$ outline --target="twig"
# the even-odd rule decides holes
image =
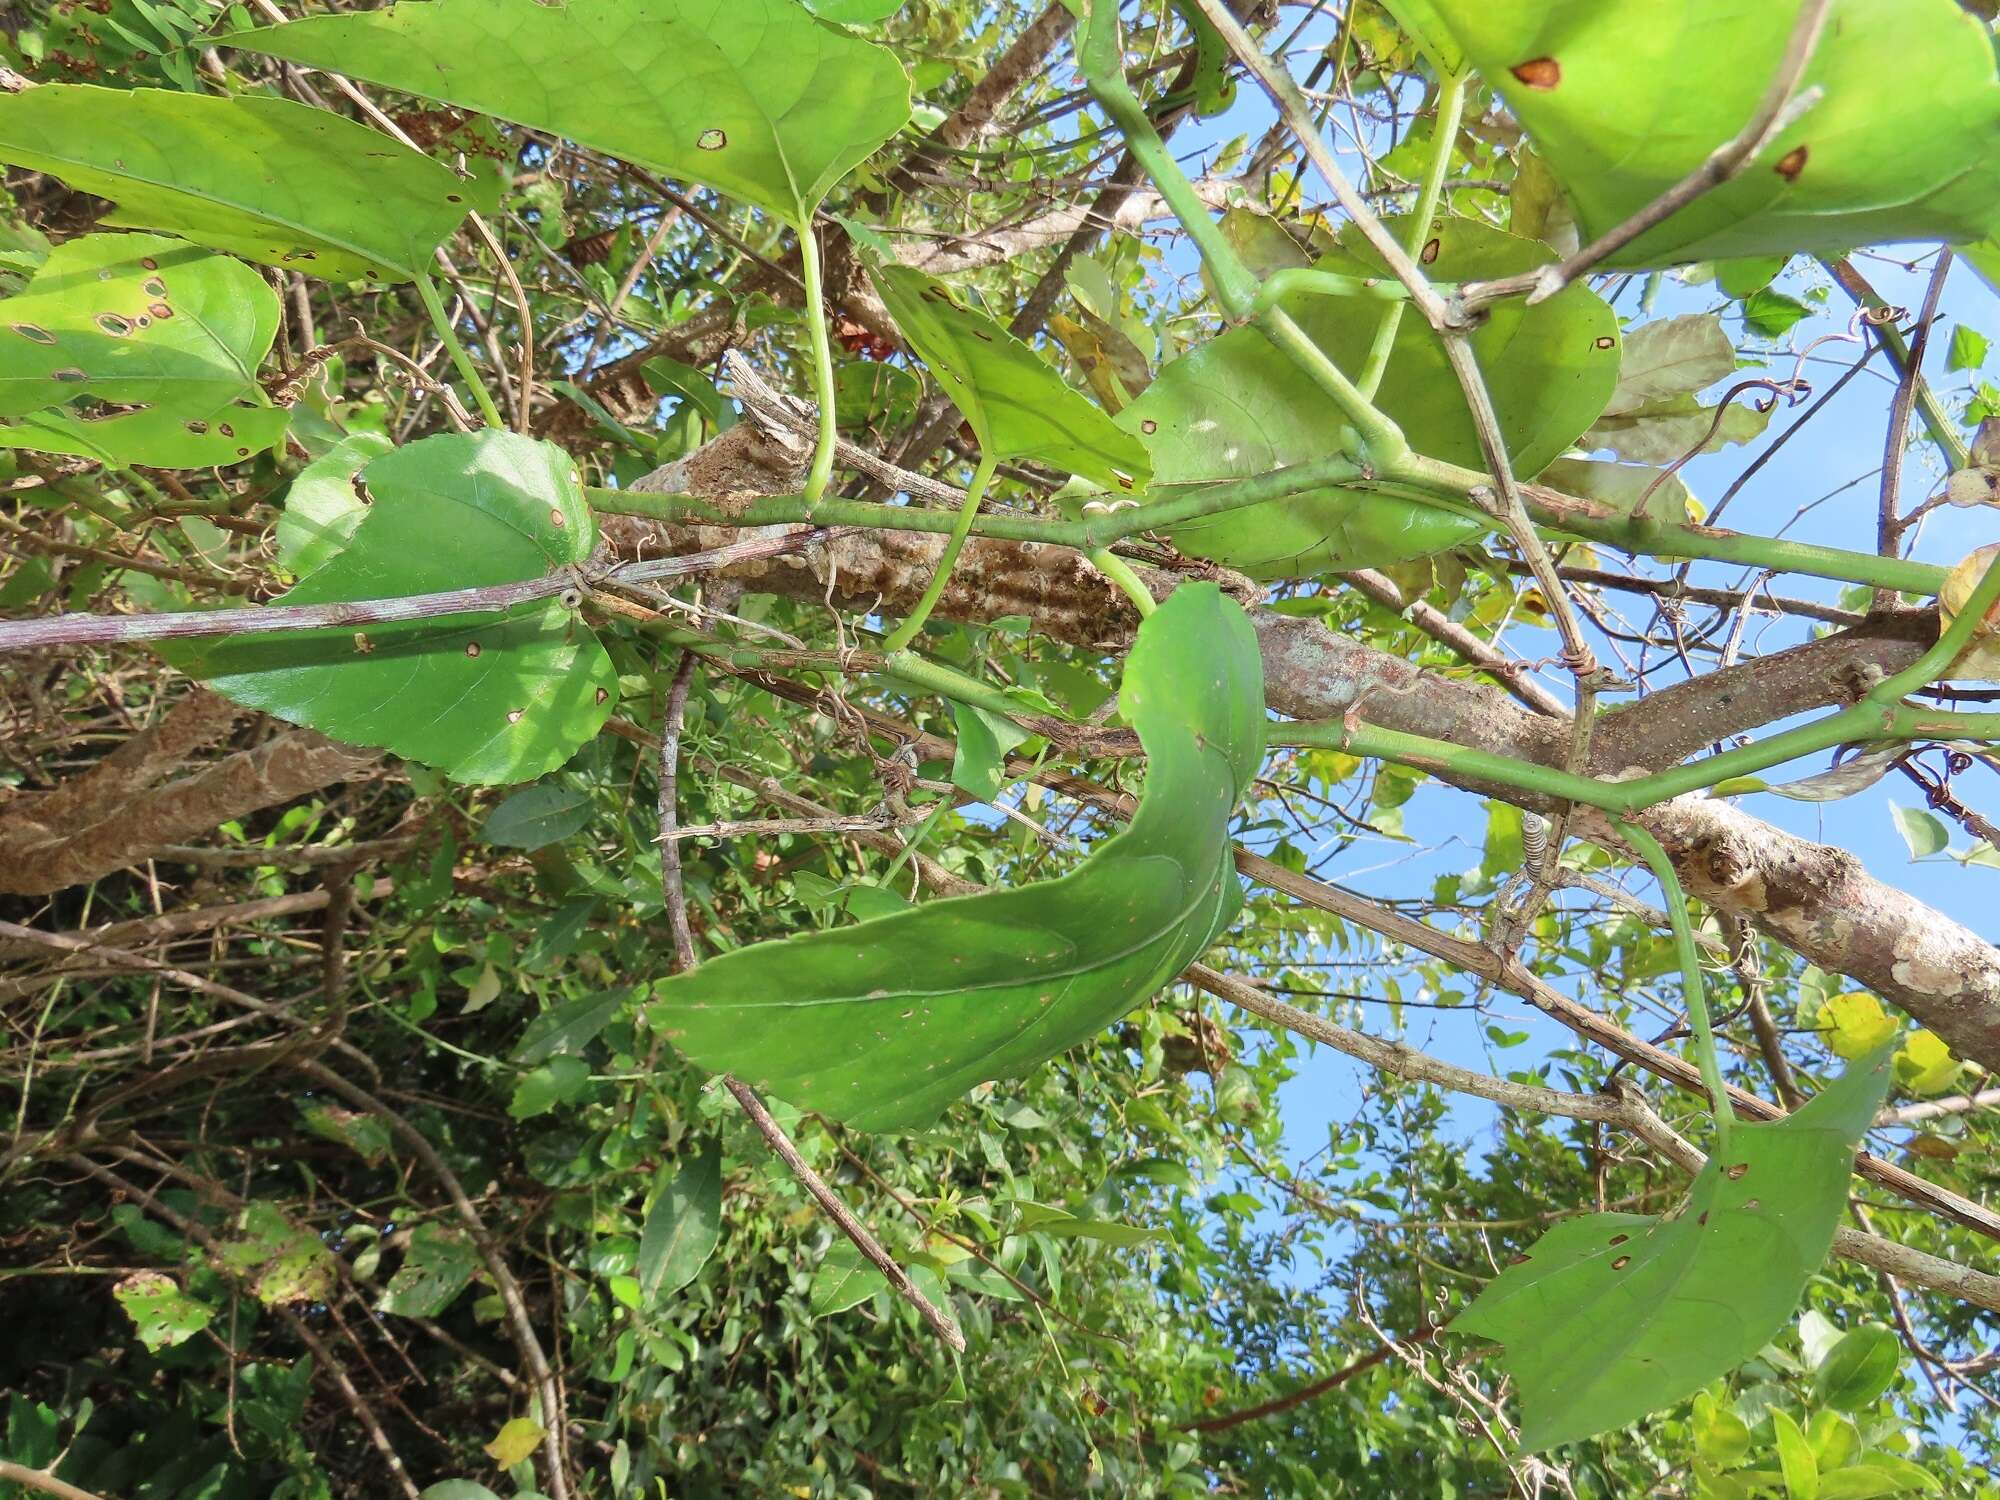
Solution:
[[[954,1321],[927,1299],[889,1253],[805,1160],[751,1087],[724,1073],[722,1083],[775,1152],[842,1233],[955,1353],[965,1352],[965,1337]],[[677,763],[687,688],[697,658],[691,652],[683,658],[672,687],[660,743],[659,841],[662,854],[662,882],[676,953],[676,972],[690,972],[698,963],[687,918],[681,865],[677,791]]]
[[[45,1471],[31,1469],[24,1465],[0,1458],[0,1481],[9,1481],[62,1500],[104,1500],[104,1498],[63,1481]]]
[[[1225,1415],[1181,1424],[1182,1431],[1217,1432],[1290,1410],[1335,1389],[1396,1355],[1395,1343],[1382,1343],[1374,1350],[1322,1379],[1286,1394]],[[1402,1342],[1413,1347],[1433,1340],[1441,1330],[1440,1325],[1428,1325]]]
[[[1886,436],[1878,509],[1878,553],[1888,557],[1897,554],[1905,525],[1899,513],[1900,483],[1908,441],[1910,421],[1930,336],[1954,256],[1950,246],[1939,249],[1892,405]],[[1892,605],[1895,599],[1895,590],[1877,589],[1875,599],[1877,608]]]

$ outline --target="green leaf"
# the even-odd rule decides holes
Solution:
[[[1692,1428],[1697,1454],[1709,1463],[1725,1468],[1741,1463],[1749,1455],[1752,1439],[1748,1426],[1733,1408],[1704,1391],[1695,1396],[1692,1409]]]
[[[156,1352],[185,1342],[206,1327],[215,1315],[215,1309],[183,1291],[173,1278],[159,1271],[138,1271],[120,1280],[113,1288],[114,1297],[132,1319],[140,1341],[149,1351]]]
[[[790,0],[568,0],[554,7],[521,0],[428,0],[370,12],[323,16],[218,38],[219,43],[305,63],[549,132],[623,160],[707,185],[802,225],[832,186],[903,127],[910,117],[908,79],[894,54],[819,20]]]
[[[1908,848],[1913,859],[1921,859],[1941,852],[1949,845],[1949,833],[1942,821],[1929,812],[1905,807],[1891,803],[1890,810],[1894,821]]]
[[[370,462],[390,452],[394,446],[385,435],[362,431],[345,437],[298,473],[287,492],[275,536],[279,562],[297,576],[305,576],[344,550],[367,515],[369,504],[357,487],[357,478]]]
[[[1986,336],[1966,324],[1955,325],[1949,349],[1947,367],[1953,372],[1978,368],[1984,364],[1990,345]]]
[[[1466,72],[1468,59],[1440,13],[1440,0],[1382,0],[1383,6],[1407,35],[1415,42],[1428,61],[1442,74],[1456,76]]]
[[[1029,732],[1009,719],[974,706],[954,702],[953,709],[957,738],[951,777],[952,783],[977,800],[990,803],[998,794],[1004,781],[1004,763],[1006,754],[1029,737]]]
[[[1885,1012],[1879,1000],[1871,993],[1856,991],[1827,999],[1820,1009],[1820,1019],[1829,1047],[1843,1059],[1854,1060],[1870,1054],[1893,1039],[1898,1031],[1898,1023]]]
[[[1819,1486],[1818,1466],[1809,1444],[1794,1419],[1782,1410],[1773,1410],[1771,1414],[1780,1466],[1788,1500],[1814,1500]]]
[[[419,1500],[501,1500],[496,1494],[485,1486],[471,1480],[455,1479],[441,1482],[428,1487],[421,1492]]]
[[[1632,463],[1667,465],[1683,460],[1695,452],[1714,453],[1727,445],[1747,443],[1762,434],[1769,422],[1769,412],[1738,400],[1721,409],[1702,404],[1691,393],[1655,400],[1622,415],[1601,417],[1583,436],[1579,445],[1587,449],[1607,449]]]
[[[2000,224],[2000,163],[1990,146],[2000,122],[1992,40],[1984,25],[1951,0],[1843,0],[1806,69],[1805,89],[1823,91],[1741,174],[1699,197],[1609,257],[1609,266],[1631,268],[1746,256],[1835,251],[1893,241],[1979,239]],[[1683,179],[1750,120],[1780,63],[1796,12],[1790,6],[1721,0],[1432,0],[1475,66],[1498,91],[1572,194],[1588,241],[1614,227]],[[1882,59],[1890,55],[1924,86],[1914,91],[1881,88]]]
[[[974,432],[983,455],[997,461],[1027,458],[1083,477],[1123,494],[1142,489],[1153,471],[1144,445],[1073,388],[1043,359],[995,319],[965,303],[952,287],[917,270],[874,260],[870,276],[906,341],[925,363]]]
[[[906,0],[802,0],[807,8],[825,20],[848,25],[865,25],[883,20],[896,13]]]
[[[1962,1079],[1964,1064],[1952,1054],[1945,1042],[1934,1033],[1927,1030],[1918,1030],[1910,1036],[1896,1058],[1897,1083],[1920,1097],[1944,1093],[1956,1087]]]
[[[626,989],[581,997],[544,1012],[528,1025],[512,1056],[514,1061],[527,1065],[539,1064],[561,1054],[580,1053],[586,1045],[622,1014],[635,998],[635,990]]]
[[[1017,1216],[1016,1226],[1019,1231],[1040,1233],[1059,1238],[1086,1239],[1122,1247],[1128,1247],[1149,1242],[1159,1237],[1161,1231],[1115,1221],[1083,1219],[1066,1210],[1025,1200],[1016,1200]]]
[[[1895,1331],[1881,1325],[1868,1324],[1850,1330],[1835,1344],[1815,1374],[1815,1393],[1819,1400],[1839,1412],[1860,1412],[1873,1406],[1894,1382],[1902,1361],[1903,1345]]]
[[[260,275],[239,262],[173,239],[140,234],[91,234],[55,247],[26,290],[0,304],[0,446],[96,457],[108,463],[188,467],[233,464],[281,441],[288,413],[272,405],[255,379],[279,325],[277,298]]]
[[[1344,447],[1341,431],[1322,393],[1258,329],[1232,329],[1166,366],[1117,421],[1148,440],[1159,484],[1190,484],[1245,477],[1337,454]],[[1593,292],[1577,284],[1531,308],[1518,300],[1498,305],[1471,338],[1518,472],[1532,476],[1563,452],[1596,419],[1615,388],[1619,361],[1618,319]],[[1169,533],[1180,548],[1262,577],[1309,576],[1328,570],[1381,566],[1439,552],[1484,532],[1480,521],[1371,491],[1324,489],[1191,522]],[[1414,449],[1447,462],[1483,467],[1475,430],[1437,341],[1419,318],[1403,318],[1375,403],[1401,426]],[[1486,279],[1538,267],[1552,254],[1545,246],[1469,220],[1443,220],[1426,268],[1441,281]],[[1381,305],[1299,295],[1283,304],[1307,333],[1351,376],[1359,372],[1372,342]],[[1353,235],[1343,235],[1342,248],[1318,263],[1322,269],[1359,276],[1381,276],[1383,268]]]
[[[413,280],[471,209],[494,206],[487,190],[376,131],[328,112],[274,97],[225,97],[161,90],[116,90],[84,85],[49,84],[0,97],[0,160],[44,172],[117,203],[105,225],[166,231],[239,256],[332,280]]]
[[[1537,1451],[1621,1427],[1682,1399],[1756,1354],[1789,1323],[1809,1277],[1820,1268],[1846,1204],[1854,1149],[1886,1093],[1892,1072],[1887,1048],[1855,1064],[1799,1111],[1780,1123],[1734,1123],[1725,1156],[1711,1158],[1676,1211],[1663,1217],[1615,1213],[1592,1214],[1560,1223],[1490,1284],[1451,1326],[1501,1342],[1501,1361],[1522,1392],[1522,1448]]]
[[[469,1284],[478,1267],[477,1250],[463,1234],[429,1221],[413,1230],[402,1263],[386,1287],[379,1305],[382,1312],[417,1318],[433,1318],[442,1312]]]
[[[1769,255],[1719,261],[1715,268],[1717,284],[1724,293],[1733,298],[1744,299],[1769,286],[1788,263],[1789,255]]]
[[[332,1254],[317,1234],[292,1222],[273,1205],[255,1201],[246,1206],[238,1220],[235,1237],[221,1247],[222,1263],[247,1280],[255,1296],[267,1307],[324,1300],[335,1284]]]
[[[1260,762],[1265,734],[1261,663],[1249,620],[1212,584],[1183,584],[1141,627],[1125,669],[1120,705],[1150,757],[1143,797],[1129,828],[1098,846],[1079,870],[1050,882],[925,905],[884,919],[740,949],[659,985],[650,1020],[688,1057],[709,1070],[731,1072],[797,1106],[867,1130],[921,1129],[976,1082],[1020,1076],[1122,1016],[1178,973],[1230,923],[1242,901],[1228,838],[1230,814]]]
[[[1811,313],[1811,309],[1802,301],[1767,287],[1752,293],[1742,301],[1742,315],[1747,326],[1752,332],[1768,338],[1781,337]]]
[[[482,826],[480,836],[487,843],[533,851],[568,838],[588,824],[591,816],[591,800],[587,790],[554,783],[541,783],[510,795],[493,809]]]
[[[831,1248],[815,1273],[809,1295],[811,1313],[816,1317],[826,1316],[850,1309],[888,1287],[886,1276],[863,1258],[850,1242],[842,1241]]]
[[[525,1120],[549,1113],[575,1100],[588,1083],[590,1068],[582,1058],[559,1054],[521,1076],[517,1082],[508,1107],[508,1115],[515,1120]]]
[[[642,1227],[636,1271],[644,1301],[653,1304],[680,1291],[697,1276],[718,1245],[721,1210],[720,1140],[712,1139],[670,1179],[663,1168],[656,1185],[654,1201]]]
[[[356,744],[378,745],[471,783],[506,783],[534,778],[560,765],[601,727],[616,689],[615,670],[595,636],[559,598],[528,602],[502,614],[457,615],[386,625],[161,644],[166,659],[233,700]],[[597,532],[571,459],[557,447],[507,432],[436,435],[376,459],[362,472],[375,503],[345,549],[275,602],[288,605],[372,599],[520,581],[584,562]]]

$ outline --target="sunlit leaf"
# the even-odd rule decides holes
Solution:
[[[1256,328],[1238,328],[1223,334],[1163,367],[1147,391],[1117,417],[1120,425],[1146,438],[1159,482],[1180,484],[1246,477],[1342,452],[1341,424],[1323,393]],[[1596,295],[1578,284],[1530,308],[1518,300],[1498,305],[1472,339],[1516,467],[1525,476],[1539,472],[1592,425],[1614,389],[1619,365],[1618,319]],[[1482,533],[1480,521],[1376,492],[1328,488],[1178,526],[1171,534],[1180,549],[1262,576],[1308,576],[1325,570],[1380,566],[1437,552]],[[1471,418],[1437,341],[1419,318],[1403,318],[1376,401],[1420,452],[1449,462],[1484,467]],[[1547,247],[1470,220],[1445,220],[1423,258],[1429,273],[1444,281],[1496,277],[1545,263]],[[1382,304],[1301,295],[1284,303],[1303,328],[1351,377],[1360,371],[1372,343]],[[1353,236],[1343,236],[1342,249],[1318,262],[1323,269],[1366,277],[1385,273]]]
[[[830,1249],[815,1273],[809,1295],[811,1311],[815,1317],[831,1315],[852,1308],[888,1287],[887,1276],[863,1258],[852,1243],[842,1240]]]
[[[1840,1412],[1861,1412],[1874,1405],[1894,1382],[1904,1351],[1900,1337],[1892,1330],[1876,1323],[1851,1329],[1834,1346],[1815,1373],[1814,1383],[1817,1399]]]
[[[461,782],[502,783],[528,779],[556,768],[596,732],[608,714],[617,683],[610,658],[570,605],[551,597],[498,614],[464,615],[368,627],[233,637],[162,645],[168,660],[232,699],[352,743],[380,746],[441,769]],[[571,459],[551,444],[490,430],[431,437],[374,460],[362,473],[374,503],[345,549],[274,602],[288,606],[409,595],[537,578],[588,558],[597,532]]]
[[[360,472],[375,459],[391,451],[393,445],[385,435],[361,431],[344,438],[298,473],[287,492],[275,537],[279,561],[296,575],[305,576],[344,549],[368,513],[368,504],[356,484]]]
[[[980,1081],[1020,1076],[1117,1019],[1183,969],[1233,918],[1242,900],[1227,840],[1230,814],[1261,758],[1265,729],[1260,658],[1247,617],[1212,584],[1184,584],[1143,624],[1126,666],[1119,705],[1149,753],[1144,796],[1128,829],[1097,847],[1080,869],[1055,881],[959,899],[935,901],[893,917],[743,948],[660,985],[650,1019],[688,1058],[713,1071],[729,1071],[795,1105],[870,1131],[926,1127],[953,1100]]]
[[[1817,100],[1735,179],[1713,188],[1611,256],[1609,265],[1633,267],[1802,251],[1836,251],[1889,241],[1978,239],[2000,225],[2000,161],[1991,149],[2000,114],[1991,36],[1954,0],[1841,0],[1803,80]],[[1430,0],[1477,68],[1520,120],[1576,201],[1587,241],[1614,227],[1676,184],[1750,121],[1783,55],[1797,8],[1726,0]],[[1924,83],[1921,89],[1884,90],[1879,73],[1885,55]]]
[[[894,54],[815,17],[792,0],[569,0],[554,6],[527,0],[409,0],[380,10],[321,16],[221,38],[222,43],[306,63],[555,134],[614,157],[720,190],[800,225],[832,186],[909,120],[908,80]]]
[[[1946,1043],[1934,1033],[1920,1028],[1910,1035],[1896,1059],[1897,1081],[1910,1092],[1919,1096],[1928,1096],[1948,1092],[1958,1086],[1963,1077],[1964,1065],[1950,1050]]]
[[[470,1282],[478,1267],[477,1251],[463,1234],[428,1221],[414,1229],[404,1253],[403,1263],[391,1279],[380,1301],[380,1311],[416,1318],[434,1318],[446,1308]]]
[[[206,1327],[215,1315],[215,1308],[187,1294],[171,1276],[151,1270],[136,1272],[117,1282],[112,1294],[132,1320],[141,1343],[153,1353],[183,1343]]]
[[[570,1055],[556,1055],[519,1077],[508,1107],[508,1114],[512,1119],[525,1120],[547,1114],[574,1101],[588,1084],[590,1069],[583,1059]]]
[[[1941,624],[1948,626],[1964,608],[1989,567],[2000,561],[2000,542],[1978,548],[1950,569],[1939,592]],[[2000,680],[2000,641],[1996,641],[1996,628],[2000,628],[2000,602],[1996,602],[1974,634],[1971,642],[1946,674],[1948,678]]]
[[[503,1425],[492,1440],[483,1445],[483,1449],[501,1468],[508,1468],[532,1456],[541,1443],[545,1433],[543,1426],[532,1418],[521,1417],[512,1419]]]
[[[1821,1007],[1820,1022],[1829,1047],[1839,1056],[1851,1060],[1867,1056],[1894,1038],[1898,1029],[1895,1019],[1889,1016],[1875,996],[1865,991],[1857,991],[1829,998]]]
[[[1898,829],[1908,847],[1912,858],[1919,859],[1942,852],[1949,845],[1949,833],[1942,821],[1927,811],[1891,804],[1890,811]]]
[[[972,428],[983,454],[996,460],[1029,459],[1082,476],[1120,494],[1142,490],[1152,471],[1145,446],[1073,388],[1044,360],[993,317],[970,306],[950,286],[917,270],[877,261],[870,273],[895,323]]]
[[[470,209],[492,207],[491,191],[383,134],[330,112],[269,96],[224,97],[164,90],[115,90],[86,85],[49,84],[0,97],[0,160],[54,175],[72,186],[115,201],[107,225],[166,231],[240,256],[331,280],[408,280],[420,273]]]
[[[267,1307],[324,1300],[334,1285],[333,1257],[323,1240],[311,1230],[295,1224],[272,1204],[253,1201],[242,1211],[231,1237],[221,1247],[222,1262],[246,1280],[255,1296]]]
[[[953,708],[956,731],[956,746],[952,770],[952,782],[969,795],[989,803],[998,793],[1004,781],[1005,755],[1028,737],[1028,732],[1009,719],[971,705],[955,704]]]
[[[1854,1148],[1890,1086],[1890,1052],[1885,1047],[1859,1062],[1784,1122],[1733,1124],[1726,1155],[1710,1159],[1677,1209],[1665,1217],[1603,1212],[1565,1221],[1542,1236],[1524,1257],[1502,1272],[1451,1325],[1502,1343],[1501,1362],[1520,1390],[1523,1447],[1534,1452],[1620,1427],[1677,1402],[1753,1356],[1788,1324],[1809,1277],[1820,1268],[1846,1206]]]
[[[0,304],[0,446],[97,457],[110,463],[189,467],[232,464],[272,447],[284,434],[288,413],[272,405],[255,378],[278,330],[278,300],[260,275],[242,263],[177,240],[142,234],[88,234],[53,249],[26,290]]]

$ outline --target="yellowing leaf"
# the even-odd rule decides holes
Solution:
[[[499,1431],[493,1440],[484,1446],[484,1451],[503,1468],[511,1467],[531,1456],[543,1439],[545,1431],[541,1424],[533,1419],[524,1417],[510,1420]]]
[[[1933,1095],[1947,1092],[1958,1084],[1964,1067],[1942,1040],[1929,1030],[1918,1030],[1910,1036],[1896,1056],[1897,1078],[1910,1092],[1921,1095]]]
[[[1837,1055],[1850,1060],[1864,1056],[1891,1040],[1896,1033],[1897,1023],[1885,1013],[1879,1000],[1868,992],[1853,992],[1829,999],[1822,1008],[1822,1022],[1828,1044]]]
[[[2000,543],[1992,543],[1976,550],[1950,570],[1939,592],[1941,623],[1947,627],[1963,609],[1988,566],[2000,558]],[[2000,603],[1988,610],[1986,619],[1968,647],[1953,664],[1947,675],[1955,679],[2000,680],[2000,644],[1994,640],[1996,627],[2000,627]]]

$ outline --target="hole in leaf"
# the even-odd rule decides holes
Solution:
[[[551,524],[558,528],[566,527],[566,517],[560,508],[551,508],[550,515]]]
[[[606,689],[599,687],[595,693],[595,702],[600,705],[606,702],[609,695]]]
[[[354,648],[357,653],[366,654],[372,652],[374,648],[373,644],[368,638],[364,632],[354,632]]]
[[[217,426],[217,430],[219,434],[225,437],[235,437],[235,432],[232,426],[227,423],[222,423]]]
[[[1608,1243],[1611,1248],[1625,1243],[1630,1239],[1628,1235],[1622,1233],[1612,1237]]]
[[[1526,87],[1542,91],[1553,90],[1561,82],[1561,66],[1555,58],[1546,56],[1526,61],[1513,67],[1510,71],[1515,78]]]
[[[478,642],[468,642],[465,648],[465,654],[470,658],[475,658],[479,656],[482,648]]]
[[[99,327],[114,337],[121,337],[131,333],[133,326],[132,321],[116,313],[104,313],[97,316],[96,321]]]
[[[1437,259],[1441,248],[1441,241],[1435,237],[1426,242],[1420,253],[1419,260],[1426,265],[1434,264]]]
[[[1135,482],[1133,476],[1114,468],[1111,473],[1114,480],[1121,488],[1128,489],[1133,488]]]
[[[1750,1165],[1746,1162],[1731,1165],[1725,1169],[1725,1176],[1732,1181],[1739,1180],[1747,1174]]]
[[[209,430],[209,423],[198,420],[190,420],[184,424],[187,431],[196,436],[205,435]]]
[[[464,201],[462,195],[456,194],[446,194],[446,202],[454,204],[458,204]]]
[[[1147,419],[1141,422],[1142,433],[1146,435],[1152,435],[1158,431],[1158,422],[1152,419]]]
[[[1774,165],[1774,170],[1788,182],[1796,181],[1808,160],[1808,147],[1802,144],[1790,151]]]
[[[56,336],[48,330],[29,323],[16,323],[12,325],[13,331],[33,342],[47,346],[54,345],[57,341]]]
[[[157,276],[146,278],[141,289],[150,297],[161,298],[167,295],[168,289],[163,279]]]
[[[524,710],[516,709],[508,712],[506,716],[507,722],[511,725],[519,722],[523,716]]]
[[[725,147],[727,143],[726,133],[718,128],[711,128],[702,132],[696,143],[699,149],[707,151],[719,150]]]
[[[69,367],[51,372],[51,378],[59,382],[70,383],[83,383],[88,378],[86,373],[82,368]]]
[[[1617,1270],[1625,1269],[1630,1264],[1633,1257],[1630,1254],[1617,1257],[1611,1263],[1612,1269]]]
[[[1744,1211],[1748,1211],[1755,1212],[1761,1208],[1761,1200],[1755,1198],[1751,1198],[1744,1201],[1741,1206]]]
[[[1615,347],[1618,339],[1607,334],[1595,340],[1595,347],[1600,350],[1608,350]]]

